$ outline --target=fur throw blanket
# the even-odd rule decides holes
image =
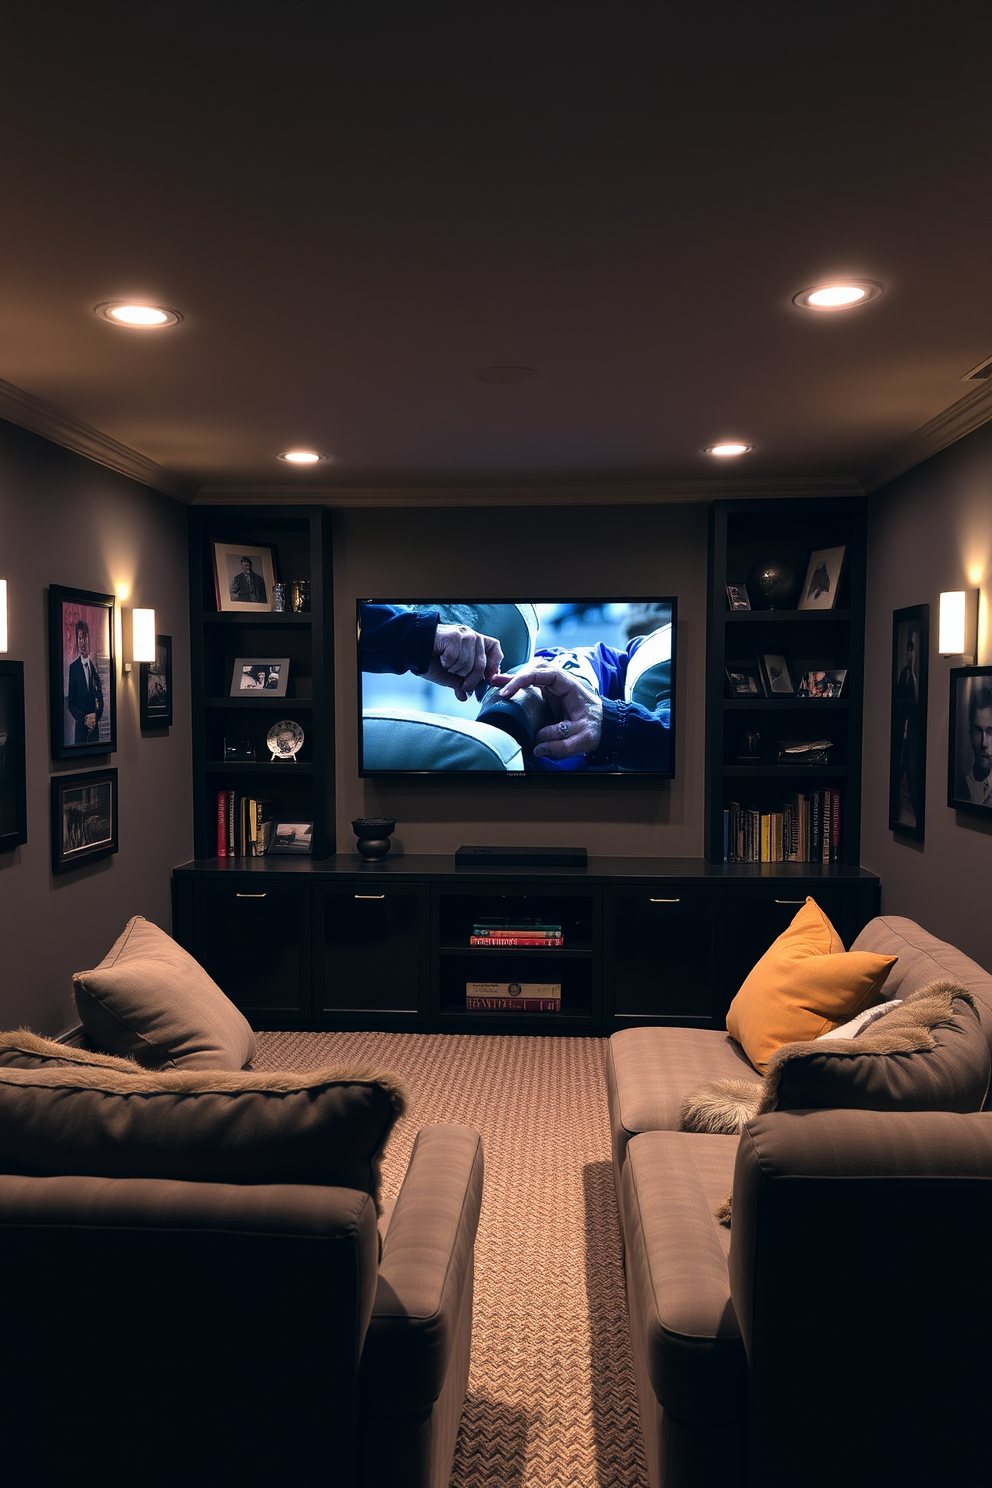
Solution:
[[[687,1096],[680,1111],[680,1131],[738,1135],[747,1121],[776,1108],[782,1072],[790,1061],[824,1055],[851,1056],[906,1054],[931,1050],[937,1045],[932,1030],[952,1018],[954,999],[961,999],[975,1010],[975,1000],[967,990],[950,980],[938,980],[908,995],[900,1005],[868,1027],[864,1033],[854,1038],[825,1038],[784,1045],[771,1056],[765,1076],[759,1080],[732,1078],[705,1082]]]

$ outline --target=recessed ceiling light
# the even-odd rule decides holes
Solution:
[[[728,441],[708,447],[705,452],[718,457],[734,457],[750,451],[753,447],[745,443]]]
[[[489,383],[505,384],[518,383],[528,379],[534,375],[534,369],[529,367],[517,365],[494,365],[476,369],[473,375],[476,380]]]
[[[818,311],[829,311],[850,308],[868,303],[882,292],[882,285],[871,280],[853,279],[809,287],[793,297],[793,302],[800,307]]]
[[[304,465],[316,463],[326,458],[326,457],[315,451],[299,448],[301,449],[291,449],[280,453],[277,458],[290,463]]]
[[[149,329],[161,328],[177,324],[183,318],[179,312],[165,307],[128,302],[106,302],[95,307],[95,313],[113,324],[130,328]]]

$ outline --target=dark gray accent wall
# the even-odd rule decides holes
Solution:
[[[27,753],[28,841],[0,858],[0,1027],[28,1026],[48,1035],[75,1021],[71,999],[71,974],[99,963],[132,915],[140,913],[169,931],[171,867],[191,856],[191,817],[186,508],[179,503],[10,424],[0,422],[0,577],[7,578],[10,627],[8,658],[24,662],[28,749]],[[105,593],[129,592],[124,604],[155,607],[159,632],[173,636],[175,719],[171,730],[141,733],[138,712],[138,669],[124,676],[118,654],[118,749],[111,756],[54,762],[50,758],[47,591],[50,583]],[[119,853],[57,876],[51,870],[49,793],[52,774],[113,765],[119,772]]]
[[[935,934],[958,945],[987,968],[992,966],[992,921],[988,893],[992,864],[992,828],[979,819],[953,810],[946,805],[949,673],[962,659],[942,659],[936,649],[939,592],[972,586],[981,588],[978,661],[992,662],[988,607],[992,585],[992,424],[987,424],[870,497],[862,856],[864,865],[881,875],[883,911],[915,918]],[[888,830],[892,611],[921,603],[930,604],[930,629],[925,842],[916,844]]]
[[[338,782],[337,829],[339,852],[355,850],[351,821],[358,816],[395,817],[394,851],[451,854],[462,844],[584,846],[594,855],[700,857],[703,851],[703,757],[707,520],[706,505],[662,504],[656,506],[546,507],[344,510],[337,515],[335,534],[336,691]],[[669,595],[678,597],[676,779],[649,783],[635,778],[568,780],[532,778],[481,784],[464,780],[419,778],[398,786],[358,778],[358,706],[355,643],[356,599],[413,596],[553,599]]]

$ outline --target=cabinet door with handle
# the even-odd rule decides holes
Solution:
[[[724,886],[684,886],[606,889],[607,1014],[615,1028],[640,1024],[670,1024],[703,1027],[721,1027],[724,1013],[722,965]]]
[[[429,931],[429,891],[425,885],[368,885],[321,889],[318,898],[317,944],[319,1013],[324,1027],[411,1027],[427,1019],[427,962]]]
[[[192,887],[192,936],[183,938],[195,958],[256,1028],[297,1030],[312,1027],[310,1008],[310,884],[276,885],[268,880],[260,887],[260,875],[246,876],[240,883],[226,875],[221,879],[198,880]]]
[[[826,882],[799,884],[781,881],[759,885],[734,885],[727,888],[727,1003],[731,1000],[752,968],[774,941],[788,926],[810,895],[829,919],[847,948],[874,910],[858,883]]]

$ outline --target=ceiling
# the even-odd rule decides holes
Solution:
[[[987,82],[992,6],[959,2],[912,11],[894,4],[634,3],[313,4],[16,0],[6,6],[0,74],[0,414],[179,495],[333,491],[359,501],[388,486],[412,493],[480,486],[508,496],[537,487],[697,494],[739,480],[742,490],[868,490],[992,416],[992,383],[961,380],[992,353],[992,139]],[[835,276],[864,276],[885,286],[873,303],[833,315],[805,312],[791,302],[798,290]],[[179,309],[180,325],[151,333],[113,327],[93,314],[97,303],[129,297]],[[287,467],[276,454],[302,442],[328,457],[307,471]],[[731,469],[703,449],[730,436],[754,445]],[[510,365],[531,369],[519,383],[479,381],[478,369]]]

